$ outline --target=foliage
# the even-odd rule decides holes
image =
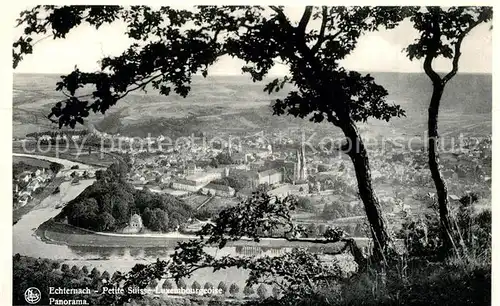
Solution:
[[[441,228],[444,248],[449,252],[459,243],[461,238],[455,241],[457,234],[453,227],[449,214],[448,192],[446,182],[441,174],[438,147],[438,117],[441,99],[446,85],[458,72],[462,41],[470,31],[480,24],[492,20],[492,7],[472,7],[463,6],[459,7],[426,7],[413,12],[410,19],[414,27],[421,36],[405,49],[410,59],[424,59],[423,68],[432,83],[433,89],[429,105],[428,128],[428,163],[435,186],[438,198]],[[452,69],[442,77],[433,69],[433,60],[439,57],[451,59]]]
[[[204,289],[213,289],[213,284],[209,283],[211,282],[206,282],[204,286]]]
[[[67,97],[56,103],[48,117],[60,127],[69,126],[73,128],[92,112],[105,114],[107,110],[131,92],[151,87],[167,96],[173,91],[184,98],[189,94],[192,76],[199,72],[206,78],[210,66],[223,56],[235,57],[245,62],[240,70],[251,75],[252,81],[262,81],[277,61],[289,67],[289,75],[275,79],[264,86],[264,92],[279,92],[288,83],[296,87],[283,99],[277,99],[272,107],[274,116],[286,114],[319,122],[326,121],[342,129],[348,143],[357,143],[346,152],[357,166],[361,195],[366,206],[378,250],[385,249],[389,239],[378,201],[372,190],[368,158],[355,123],[373,118],[388,121],[393,117],[400,117],[406,115],[400,106],[386,102],[387,90],[375,82],[371,75],[347,70],[341,66],[342,60],[354,50],[360,35],[383,28],[393,28],[414,10],[406,7],[306,7],[299,23],[295,26],[286,15],[283,7],[235,6],[203,6],[187,10],[162,7],[155,9],[146,6],[120,7],[73,7],[37,6],[23,12],[18,20],[18,26],[24,26],[24,34],[13,45],[14,69],[25,54],[33,52],[33,36],[46,33],[50,27],[54,38],[64,38],[69,31],[85,23],[97,28],[104,23],[123,22],[127,25],[127,34],[135,42],[119,56],[102,58],[100,71],[91,73],[83,72],[76,67],[73,72],[61,78],[55,87]],[[307,28],[311,20],[320,22],[320,28]],[[37,18],[40,14],[46,18]]]
[[[171,289],[173,288],[173,284],[168,280],[165,280],[162,285],[162,288],[165,289]]]
[[[62,165],[57,163],[51,162],[49,167],[52,172],[54,173],[58,173],[63,167]]]
[[[215,158],[215,160],[217,165],[227,165],[232,164],[234,163],[229,153],[224,152],[220,152]]]
[[[337,280],[342,276],[341,269],[335,262],[331,265],[324,265],[318,254],[314,254],[304,249],[294,249],[289,253],[274,257],[256,257],[258,258],[224,256],[217,258],[205,252],[206,248],[215,246],[222,248],[230,241],[238,240],[245,236],[259,242],[261,233],[283,228],[284,232],[281,237],[292,241],[300,239],[308,239],[309,242],[328,243],[345,242],[346,246],[340,250],[341,254],[350,244],[343,231],[334,228],[327,230],[323,239],[297,238],[307,236],[307,230],[301,226],[292,223],[290,212],[294,210],[296,206],[295,198],[273,199],[266,194],[257,194],[234,207],[226,208],[220,212],[219,216],[213,219],[214,224],[206,224],[199,233],[200,238],[184,242],[180,242],[171,258],[172,262],[168,269],[173,278],[179,278],[189,276],[196,270],[209,267],[218,270],[233,267],[243,268],[249,271],[250,275],[247,281],[247,286],[258,284],[277,284],[287,289],[285,294],[292,299],[299,299],[302,295],[312,291],[318,284]]]
[[[201,285],[196,281],[194,281],[191,286],[192,289],[197,290],[201,289]]]
[[[180,279],[176,281],[176,284],[178,288],[185,289],[187,288],[187,286],[184,280],[182,279]]]
[[[68,216],[68,222],[73,225],[98,231],[116,231],[128,224],[131,213],[137,213],[142,217],[143,225],[151,230],[167,232],[173,229],[175,225],[185,223],[192,215],[193,209],[183,201],[171,195],[154,193],[146,190],[137,190],[124,180],[123,168],[115,164],[104,172],[100,172],[95,182],[64,207],[61,216]]]
[[[305,210],[303,211],[314,212],[315,210],[315,208],[310,198],[308,197],[298,197],[297,202],[297,207],[300,209]]]
[[[249,179],[244,176],[241,176],[237,174],[230,173],[229,175],[220,179],[213,180],[212,183],[228,186],[234,188],[236,192],[237,191],[250,186]]]
[[[403,223],[402,228],[398,236],[402,239],[404,239],[406,247],[410,256],[423,257],[436,257],[440,254],[442,246],[442,239],[440,229],[439,218],[434,214],[427,214],[415,220],[409,218]]]
[[[239,289],[238,285],[237,285],[234,283],[232,283],[229,289],[230,294],[233,295],[237,294],[239,291]]]
[[[42,292],[40,304],[48,305],[50,296],[48,293],[48,287],[77,288],[81,288],[90,287],[92,290],[97,288],[89,286],[90,279],[82,275],[76,265],[70,270],[67,264],[63,264],[61,269],[62,273],[56,270],[56,261],[45,259],[27,257],[17,254],[13,256],[13,304],[20,305],[25,305],[26,301],[24,295],[26,289],[32,287],[38,287]],[[95,294],[89,296],[85,295],[70,295],[65,296],[69,299],[80,299],[85,298],[89,303],[94,304],[98,303],[99,296]]]
[[[243,291],[244,295],[249,296],[254,294],[255,292],[252,287],[253,286],[245,286],[244,290]]]
[[[262,183],[264,184],[260,184],[256,187],[255,192],[260,193],[266,193],[270,191],[271,189],[270,185],[267,183]]]
[[[217,289],[218,289],[222,291],[222,294],[225,294],[226,293],[228,289],[226,284],[224,284],[226,283],[222,281],[218,283]]]
[[[372,76],[344,69],[340,62],[355,49],[359,37],[366,32],[394,27],[410,13],[415,27],[421,34],[420,40],[406,48],[410,58],[426,58],[427,63],[439,55],[454,59],[452,71],[442,79],[426,67],[434,83],[448,81],[456,72],[460,43],[470,27],[479,21],[491,18],[491,9],[483,9],[474,19],[469,8],[448,8],[446,15],[442,8],[430,8],[426,11],[409,7],[306,7],[298,25],[292,25],[281,7],[199,7],[192,11],[162,7],[157,9],[141,6],[126,8],[115,6],[96,7],[78,6],[71,7],[38,6],[21,14],[19,24],[25,27],[24,34],[14,44],[14,68],[32,50],[35,34],[45,34],[49,28],[54,38],[63,38],[76,26],[87,23],[97,28],[103,24],[118,21],[126,23],[128,36],[135,41],[122,55],[101,59],[101,71],[88,73],[76,69],[56,85],[67,98],[55,104],[49,117],[60,126],[74,127],[92,113],[105,112],[132,91],[153,87],[165,96],[172,91],[184,97],[188,95],[192,76],[197,73],[207,76],[207,68],[223,55],[236,57],[246,62],[241,71],[250,74],[254,81],[261,81],[278,60],[290,68],[290,75],[272,81],[263,88],[269,93],[280,91],[288,82],[296,87],[285,98],[276,100],[272,107],[275,115],[287,114],[317,122],[327,121],[342,129],[348,141],[360,141],[355,122],[404,116],[404,110],[386,101],[387,91],[375,82]],[[315,304],[306,298],[318,294],[317,290],[341,280],[340,267],[335,264],[330,267],[325,266],[318,255],[301,249],[276,257],[242,258],[227,256],[216,258],[203,250],[209,246],[225,247],[227,243],[244,237],[259,241],[261,235],[283,230],[283,238],[292,241],[307,237],[307,229],[292,223],[291,212],[298,206],[293,198],[272,199],[264,193],[256,194],[239,205],[224,209],[214,221],[203,228],[198,239],[180,243],[172,256],[168,271],[177,281],[180,288],[182,279],[199,269],[210,267],[216,270],[232,267],[248,269],[250,273],[246,289],[260,282],[285,287],[283,302],[294,305]],[[161,196],[129,189],[128,184],[117,184],[125,190],[118,190],[112,183],[123,179],[125,171],[109,169],[106,173],[100,173],[97,184],[73,201],[65,211],[70,222],[97,227],[94,218],[101,212],[107,212],[120,223],[125,222],[125,212],[138,211],[150,226],[161,227],[160,210],[168,213],[169,223],[180,220],[174,214],[191,214],[181,201],[171,204]],[[442,304],[445,299],[433,299],[433,295],[440,297],[451,294],[446,289],[459,282],[457,295],[445,297],[458,302],[471,302],[467,296],[477,285],[487,291],[488,275],[483,271],[472,277],[465,273],[457,275],[444,268],[434,273],[425,272],[443,281],[434,287],[434,281],[424,278],[409,286],[399,277],[392,284],[396,289],[370,299],[364,294],[359,300],[349,299],[346,294],[349,283],[339,292],[344,299],[328,299],[356,304],[369,301],[408,304],[435,301]],[[138,265],[124,277],[125,287],[136,286],[143,287],[167,273],[167,263],[159,261],[149,266]],[[421,254],[434,245],[426,241],[422,248],[418,243],[428,235],[428,228],[414,222],[407,227],[413,254]],[[325,229],[324,238],[310,241],[319,243],[351,242],[340,229]],[[369,170],[366,152],[359,156],[353,151],[348,151],[351,160]],[[378,201],[364,201],[368,217],[374,217]],[[308,29],[310,19],[321,22],[320,29]],[[479,223],[488,224],[489,217],[485,214],[478,218]],[[116,297],[103,297],[105,303],[116,302]],[[370,179],[359,182],[370,190]],[[423,292],[432,292],[425,300],[418,296]],[[233,295],[237,289],[234,283],[229,289]],[[355,288],[363,283],[353,280]],[[439,29],[441,23],[450,29]],[[92,94],[81,93],[91,88]],[[372,280],[373,275],[360,275]],[[450,46],[456,47],[454,57]],[[376,199],[372,191],[369,195]]]
[[[257,293],[259,297],[263,299],[267,297],[268,294],[267,289],[263,284],[260,284],[258,288],[257,289]]]
[[[356,305],[437,305],[490,305],[491,287],[491,271],[483,265],[465,265],[448,263],[432,264],[421,262],[408,262],[406,272],[404,276],[392,270],[388,271],[385,276],[372,270],[360,274],[346,282],[341,283],[338,287],[327,287],[321,288],[298,303],[292,304],[283,299],[271,302],[267,305],[296,305],[300,306],[313,305],[339,306]]]
[[[452,211],[451,219],[455,225],[454,230],[456,236],[454,240],[461,242],[455,246],[460,256],[465,256],[466,259],[475,258],[486,258],[487,261],[491,254],[491,210],[476,211],[474,204],[477,200],[477,196],[472,193],[462,196],[460,205],[456,210]],[[413,219],[409,216],[403,224],[401,231],[398,236],[405,240],[406,247],[410,256],[417,257],[426,257],[432,260],[440,259],[444,256],[443,243],[441,234],[439,217],[435,214],[427,214],[417,219]]]
[[[57,90],[65,92],[69,99],[53,107],[51,115],[56,117],[60,126],[69,125],[73,127],[92,111],[104,113],[120,99],[127,95],[130,91],[144,89],[149,84],[166,96],[172,91],[185,97],[190,90],[189,82],[193,74],[197,72],[207,75],[206,68],[223,55],[235,56],[250,64],[242,67],[242,71],[250,74],[254,80],[261,81],[278,58],[290,66],[291,76],[274,80],[265,87],[266,92],[278,91],[285,83],[292,82],[298,87],[298,91],[292,91],[285,100],[276,100],[275,114],[283,114],[287,108],[292,115],[303,117],[313,113],[312,120],[319,122],[325,118],[335,124],[340,124],[340,115],[348,108],[353,120],[365,120],[370,117],[388,120],[392,116],[402,115],[403,111],[397,106],[387,104],[383,99],[388,93],[380,86],[376,85],[370,75],[363,76],[355,72],[346,72],[338,63],[355,48],[357,40],[363,33],[376,30],[380,27],[392,28],[409,13],[410,9],[369,7],[307,7],[298,26],[293,27],[280,7],[199,7],[193,11],[177,10],[167,7],[156,10],[143,6],[128,8],[116,6],[89,7],[83,6],[73,7],[38,6],[23,12],[17,23],[25,27],[25,34],[14,43],[14,68],[24,56],[33,52],[33,37],[44,33],[51,27],[54,38],[65,38],[67,33],[82,23],[87,23],[95,27],[121,20],[126,22],[128,36],[137,42],[133,44],[120,56],[103,58],[100,72],[86,73],[76,69],[58,83]],[[96,88],[91,95],[80,97],[76,93],[80,88],[93,84]],[[321,30],[305,31],[310,18],[321,21]],[[137,43],[154,37],[151,42],[144,44]],[[184,28],[187,23],[195,23],[190,28]],[[311,47],[306,44],[312,41],[317,42]],[[335,97],[332,101],[325,97]],[[327,94],[325,88],[331,89]]]

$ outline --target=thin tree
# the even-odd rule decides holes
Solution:
[[[239,288],[237,284],[233,283],[232,283],[229,289],[230,294],[233,296],[234,296],[239,292]]]
[[[447,184],[441,173],[438,148],[439,135],[438,130],[438,119],[440,104],[446,85],[457,73],[459,69],[459,62],[461,55],[461,48],[463,41],[470,31],[482,23],[492,20],[492,7],[451,7],[446,9],[439,7],[427,7],[416,10],[410,19],[413,25],[420,35],[413,44],[409,45],[406,49],[407,54],[410,59],[424,59],[423,64],[424,71],[431,81],[433,88],[428,109],[428,164],[436,189],[443,240],[446,254],[455,246],[458,246],[454,238],[455,234],[450,218]],[[433,68],[433,61],[440,56],[451,60],[452,68],[446,75],[440,76]]]
[[[22,60],[23,56],[33,52],[34,36],[51,31],[53,38],[64,38],[76,26],[86,23],[97,28],[103,24],[121,20],[127,23],[127,35],[136,41],[120,56],[102,58],[100,72],[86,73],[76,69],[57,84],[57,89],[66,95],[66,99],[55,104],[49,117],[60,126],[74,127],[92,112],[105,112],[131,92],[153,87],[166,96],[172,91],[184,97],[189,93],[192,76],[199,72],[206,78],[210,66],[223,56],[237,57],[245,62],[242,71],[250,74],[254,81],[262,81],[276,62],[288,66],[290,73],[267,84],[264,90],[270,93],[283,89],[286,83],[294,86],[285,99],[277,99],[273,105],[274,115],[287,114],[317,122],[327,121],[341,129],[347,141],[341,149],[350,157],[355,169],[359,192],[370,224],[376,254],[382,255],[390,240],[378,198],[373,190],[369,159],[356,122],[374,118],[388,121],[393,117],[404,116],[404,111],[397,105],[386,102],[387,90],[375,83],[372,76],[344,69],[340,62],[355,49],[359,37],[366,32],[395,27],[406,15],[406,10],[398,7],[306,7],[299,21],[294,23],[287,15],[283,7],[232,6],[228,7],[198,7],[191,10],[177,10],[166,6],[158,9],[142,6],[127,8],[116,6],[38,6],[22,13],[17,25],[24,27],[24,34],[14,44],[14,68]],[[87,87],[95,90],[89,94]]]
[[[171,289],[173,288],[173,284],[167,279],[163,282],[162,287],[164,289]]]
[[[228,289],[226,284],[224,283],[226,282],[220,281],[217,288],[218,289],[223,293],[221,294],[226,294],[226,293]]]

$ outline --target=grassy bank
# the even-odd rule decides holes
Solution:
[[[491,262],[471,262],[467,263],[447,262],[434,263],[422,262],[409,263],[403,275],[400,271],[388,271],[385,277],[374,271],[369,271],[358,275],[336,289],[326,288],[306,298],[300,305],[319,305],[336,306],[359,305],[437,305],[441,306],[448,305],[491,305]]]

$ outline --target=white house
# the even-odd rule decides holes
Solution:
[[[235,191],[232,187],[224,185],[210,183],[200,189],[203,194],[208,194],[227,197],[232,197],[235,195]]]
[[[28,202],[30,199],[32,197],[26,194],[24,194],[19,198],[18,202],[20,206],[25,206]]]

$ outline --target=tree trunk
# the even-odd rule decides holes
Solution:
[[[374,245],[374,250],[373,254],[376,259],[382,259],[390,240],[387,230],[386,222],[383,216],[380,203],[373,189],[369,161],[366,150],[357,128],[352,120],[350,120],[342,129],[348,141],[349,148],[345,151],[349,156],[353,163],[358,185],[358,189],[360,197],[363,202],[368,221],[369,221]]]
[[[444,88],[444,85],[437,83],[433,83],[433,91],[430,104],[428,110],[428,162],[431,175],[435,185],[438,200],[438,204],[444,247],[446,252],[450,251],[453,246],[452,229],[449,214],[448,192],[446,184],[439,168],[439,160],[438,143],[439,139],[438,128],[438,119],[439,107]]]

